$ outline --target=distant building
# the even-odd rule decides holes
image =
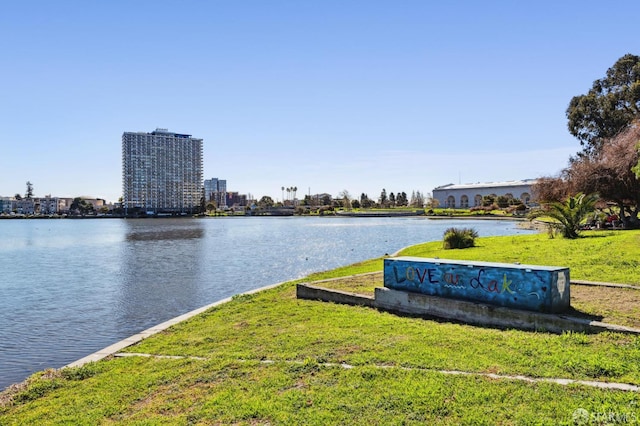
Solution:
[[[13,210],[13,203],[11,198],[9,197],[0,197],[0,214],[8,214],[12,212]]]
[[[244,207],[248,205],[247,196],[248,195],[240,194],[237,192],[226,192],[226,206],[231,208]]]
[[[14,210],[19,214],[29,215],[33,215],[35,212],[36,203],[35,205],[35,199],[31,198],[23,198],[14,201]]]
[[[226,194],[227,194],[227,185],[226,180],[222,180],[217,178],[211,178],[213,179],[204,180],[204,185],[205,203],[214,202],[217,208],[223,208],[228,206]]]
[[[57,197],[51,197],[51,195],[47,195],[47,196],[37,199],[37,204],[39,204],[39,213],[45,215],[57,214],[59,210],[58,205],[59,201]]]
[[[526,205],[534,201],[532,198],[532,186],[538,181],[534,179],[525,179],[527,180],[489,183],[461,184],[450,184],[441,186],[433,189],[432,194],[433,198],[438,201],[440,207],[449,208],[469,208],[482,205],[482,200],[484,196],[503,196],[518,199]]]
[[[155,213],[166,212],[192,213],[199,207],[202,195],[203,155],[203,140],[187,134],[178,134],[159,128],[150,133],[140,132],[125,132],[122,137],[123,206],[126,214],[131,214],[133,210]]]

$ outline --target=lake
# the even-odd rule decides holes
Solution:
[[[444,230],[452,226],[475,228],[481,236],[508,235],[533,232],[517,228],[516,222],[491,220],[433,220],[423,217],[397,218],[271,217],[230,217],[199,219],[86,219],[0,220],[0,389],[24,379],[34,372],[48,368],[58,368],[150,327],[192,310],[238,293],[395,252],[404,247],[426,241],[441,240]]]

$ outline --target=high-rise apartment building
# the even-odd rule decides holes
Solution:
[[[159,128],[150,133],[140,132],[124,132],[122,139],[123,208],[128,215],[134,210],[152,213],[192,213],[200,204],[202,193],[203,161],[203,140],[188,135],[170,132],[166,129]]]
[[[227,189],[226,180],[215,178],[210,179],[204,179],[205,202],[214,202],[217,208],[223,208],[227,206],[226,201],[226,197]]]

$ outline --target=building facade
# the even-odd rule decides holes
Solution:
[[[227,181],[215,178],[204,180],[205,202],[213,202],[217,208],[224,208],[228,206],[226,194],[227,194]]]
[[[9,197],[0,197],[0,214],[8,214],[12,212],[13,210],[13,202],[11,198]]]
[[[203,140],[189,135],[170,132],[160,128],[150,133],[140,132],[125,132],[122,137],[123,206],[126,215],[136,211],[155,214],[160,213],[193,213],[200,205],[202,194],[203,160]]]
[[[523,204],[528,205],[535,201],[532,198],[532,186],[536,183],[536,179],[525,179],[527,180],[489,183],[463,184],[450,184],[441,186],[433,189],[432,193],[433,199],[437,200],[440,207],[449,208],[468,208],[481,206],[483,197],[488,196],[504,196],[508,198],[512,198],[519,199]]]
[[[232,208],[240,208],[244,207],[248,205],[247,195],[243,194],[239,194],[238,192],[226,192],[226,206]]]

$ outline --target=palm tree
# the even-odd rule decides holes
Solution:
[[[559,230],[565,238],[574,239],[579,237],[580,224],[588,215],[594,211],[595,205],[599,197],[595,194],[588,194],[579,193],[572,197],[570,196],[563,202],[554,202],[549,204],[542,208],[532,211],[529,215],[530,220],[540,217],[548,217],[554,220],[548,224],[551,227]]]
[[[282,193],[282,202],[284,206],[284,193],[285,187],[283,186],[281,187]]]

